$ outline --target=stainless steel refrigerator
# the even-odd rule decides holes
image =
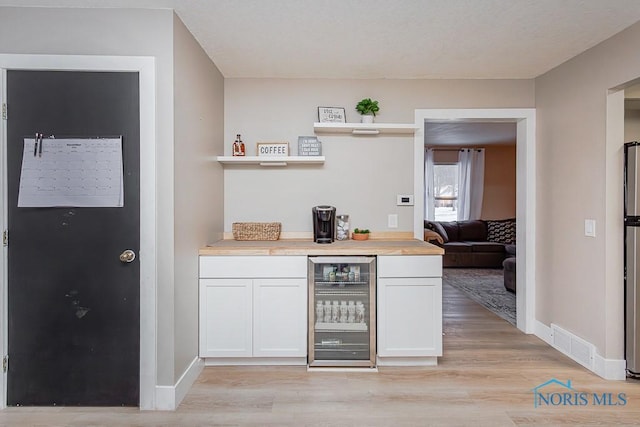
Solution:
[[[624,252],[625,320],[625,352],[627,375],[636,377],[640,376],[640,142],[629,142],[624,145]]]

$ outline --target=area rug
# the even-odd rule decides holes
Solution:
[[[443,284],[447,284],[459,290],[472,299],[485,307],[500,317],[506,320],[516,326],[516,295],[504,289],[503,280],[503,269],[497,269],[453,268],[443,268]]]

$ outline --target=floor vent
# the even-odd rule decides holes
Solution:
[[[552,346],[587,368],[593,371],[594,351],[594,346],[586,341],[552,323],[551,326],[552,334],[551,338]]]

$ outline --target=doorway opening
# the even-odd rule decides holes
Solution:
[[[534,333],[535,310],[535,109],[423,109],[415,111],[415,122],[418,127],[414,139],[414,196],[416,201],[414,211],[414,238],[422,239],[424,231],[425,205],[424,194],[425,134],[428,126],[445,121],[463,123],[504,122],[516,124],[516,221],[517,225],[516,238],[517,249],[516,260],[517,264],[516,293],[517,328],[526,333]]]

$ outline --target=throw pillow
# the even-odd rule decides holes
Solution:
[[[446,234],[448,236],[447,241],[454,242],[460,241],[459,236],[459,228],[458,223],[457,221],[453,221],[451,222],[443,222],[439,223],[442,227]]]
[[[447,243],[449,240],[448,234],[439,222],[425,220],[425,228],[427,228],[432,230],[436,232],[441,236],[444,243]]]
[[[487,237],[487,241],[505,244],[516,244],[516,223],[515,219],[506,219],[504,220],[486,220],[488,233]]]
[[[463,241],[487,241],[487,237],[488,231],[487,226],[485,221],[479,220],[469,220],[465,221],[459,221],[458,224],[459,236],[458,240]]]

